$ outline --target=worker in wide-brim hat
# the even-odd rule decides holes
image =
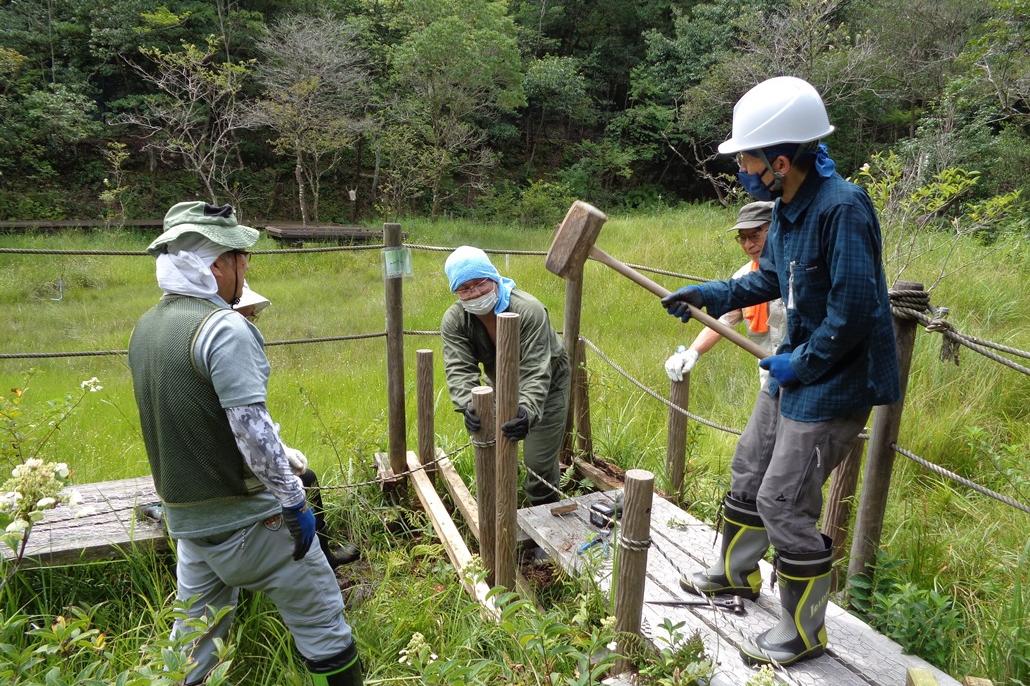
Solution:
[[[344,686],[362,683],[360,663],[335,576],[321,550],[311,546],[317,527],[300,479],[295,475],[265,402],[270,369],[259,330],[231,307],[241,299],[257,231],[238,223],[232,207],[185,201],[172,207],[165,216],[163,233],[147,248],[156,258],[156,277],[164,296],[136,324],[129,341],[129,362],[144,442],[169,534],[177,543],[177,600],[190,603],[187,614],[193,619],[236,604],[240,587],[264,592],[271,597],[317,683]],[[231,613],[195,641],[191,653],[195,665],[184,683],[201,684],[218,662],[217,641],[225,639],[232,620]],[[188,630],[183,620],[175,621],[173,637]]]

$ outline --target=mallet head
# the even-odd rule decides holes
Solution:
[[[604,213],[587,203],[577,200],[573,204],[556,231],[547,255],[545,264],[548,271],[567,279],[578,277],[607,217]]]

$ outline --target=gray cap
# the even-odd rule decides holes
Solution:
[[[154,257],[167,251],[168,244],[183,235],[191,232],[199,234],[218,245],[223,246],[228,250],[244,250],[254,245],[258,239],[260,233],[252,228],[238,224],[232,205],[214,206],[201,201],[179,202],[166,213],[163,224],[164,232],[149,245],[147,249]]]
[[[772,218],[772,210],[775,204],[773,201],[759,201],[750,203],[742,207],[738,215],[737,222],[729,231],[752,229],[757,228],[767,223],[770,223]]]

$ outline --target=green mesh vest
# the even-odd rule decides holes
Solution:
[[[211,383],[199,374],[193,363],[193,343],[203,323],[220,308],[201,298],[166,295],[139,320],[131,336],[129,347],[129,361],[144,441],[158,495],[170,506],[252,495],[264,488],[247,467],[237,447],[224,410]]]

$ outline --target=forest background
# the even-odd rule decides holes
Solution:
[[[912,189],[955,167],[976,178],[962,192],[962,201],[998,199],[1012,217],[1025,200],[1029,167],[1030,1],[913,0],[909,2],[828,0],[639,0],[360,0],[300,1],[6,0],[0,3],[0,219],[158,217],[173,203],[189,196],[236,204],[244,216],[328,221],[423,214],[495,219],[531,226],[552,223],[574,197],[585,198],[604,208],[655,209],[687,200],[732,201],[732,161],[715,155],[715,145],[729,134],[732,104],[751,86],[772,75],[792,74],[810,80],[823,95],[837,129],[827,142],[842,174],[852,175],[875,155],[893,151]],[[928,218],[945,225],[960,203],[933,208]]]

